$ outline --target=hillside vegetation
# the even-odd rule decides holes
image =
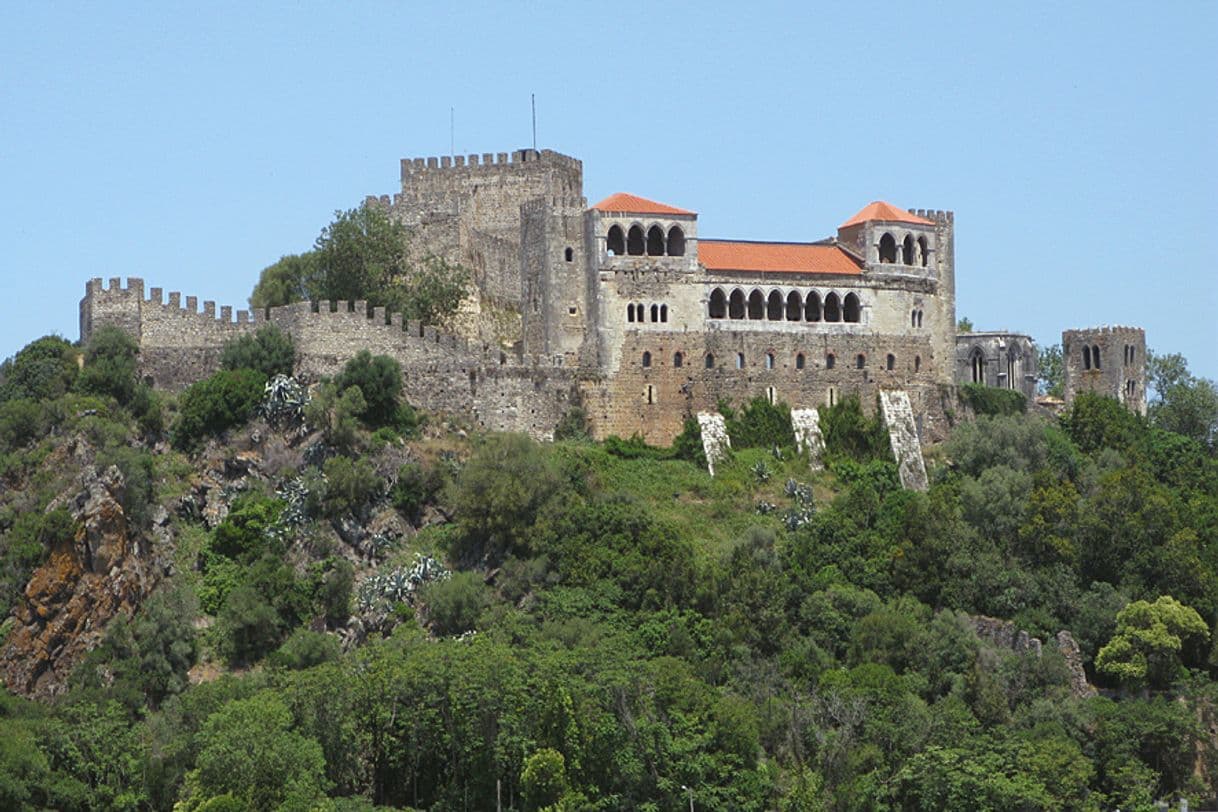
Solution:
[[[1211,414],[1190,437],[1164,429],[1103,398],[1082,395],[1060,420],[975,392],[967,396],[979,414],[929,454],[930,492],[901,490],[882,427],[852,400],[825,411],[826,468],[815,472],[794,448],[787,410],[761,402],[724,405],[736,449],[711,478],[700,465],[695,422],[669,450],[632,440],[587,441],[578,411],[568,415],[554,444],[480,433],[448,416],[418,414],[400,399],[401,374],[392,360],[363,354],[307,393],[290,378],[291,341],[269,328],[226,349],[224,370],[172,398],[139,383],[135,345],[105,329],[83,350],[53,336],[34,342],[3,366],[0,388],[0,608],[5,614],[0,664],[9,692],[0,697],[0,809],[157,810],[678,810],[855,810],[1148,810],[1162,797],[1218,804],[1218,471]]]

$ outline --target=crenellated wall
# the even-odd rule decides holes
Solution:
[[[200,313],[197,297],[171,292],[163,303],[161,288],[150,288],[150,298],[145,299],[143,279],[129,278],[125,287],[117,277],[106,286],[100,279],[89,280],[80,307],[81,343],[100,327],[113,324],[132,335],[140,345],[140,372],[156,386],[176,391],[218,370],[224,343],[269,322],[293,337],[297,352],[296,373],[307,381],[334,374],[361,349],[390,356],[402,364],[405,396],[412,404],[433,411],[467,414],[491,430],[523,431],[540,438],[550,435],[563,413],[575,403],[577,388],[574,370],[520,362],[518,358],[489,345],[473,345],[465,339],[386,312],[385,307],[368,308],[366,302],[303,302],[252,314],[205,301]]]

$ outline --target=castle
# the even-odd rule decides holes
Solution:
[[[476,307],[508,318],[474,320],[461,336],[440,331],[360,302],[304,302],[254,313],[217,306],[156,288],[145,289],[141,279],[90,280],[80,307],[81,340],[102,325],[115,324],[137,338],[143,374],[159,387],[180,388],[217,369],[223,343],[266,323],[278,325],[296,341],[298,374],[307,379],[335,373],[361,348],[394,357],[402,364],[406,396],[416,407],[470,415],[485,428],[548,437],[569,408],[582,407],[594,437],[641,435],[651,443],[667,444],[679,433],[686,417],[757,396],[811,408],[857,394],[868,408],[881,392],[906,392],[918,436],[935,441],[947,433],[957,383],[982,383],[1036,395],[1036,350],[1027,335],[991,332],[957,334],[953,213],[872,203],[844,221],[832,236],[809,242],[745,242],[699,237],[697,212],[627,194],[615,194],[589,207],[583,195],[582,162],[551,150],[520,152],[401,160],[401,193],[367,199],[410,228],[414,253],[433,253],[472,270]],[[1110,394],[1139,412],[1145,409],[1145,338],[1138,328],[1101,328],[1063,333],[1066,398],[1084,390]]]

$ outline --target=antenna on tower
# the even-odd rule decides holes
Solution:
[[[450,156],[455,156],[455,108],[450,106]]]
[[[532,118],[532,133],[533,137],[532,140],[533,152],[537,151],[536,120],[536,113],[535,94],[531,94]]]

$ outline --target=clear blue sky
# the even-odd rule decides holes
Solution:
[[[77,338],[77,305],[88,277],[143,276],[148,284],[243,307],[260,270],[283,254],[306,250],[335,210],[398,188],[398,158],[448,153],[453,107],[457,153],[506,151],[530,145],[529,93],[537,93],[538,145],[582,158],[589,201],[623,190],[699,211],[702,235],[752,239],[818,240],[871,200],[956,211],[958,311],[982,329],[1013,329],[1054,344],[1063,328],[1111,323],[1143,324],[1152,349],[1186,354],[1195,373],[1218,379],[1218,53],[1218,3],[788,3],[566,3],[6,3],[0,11],[0,280],[0,358],[49,331]]]

